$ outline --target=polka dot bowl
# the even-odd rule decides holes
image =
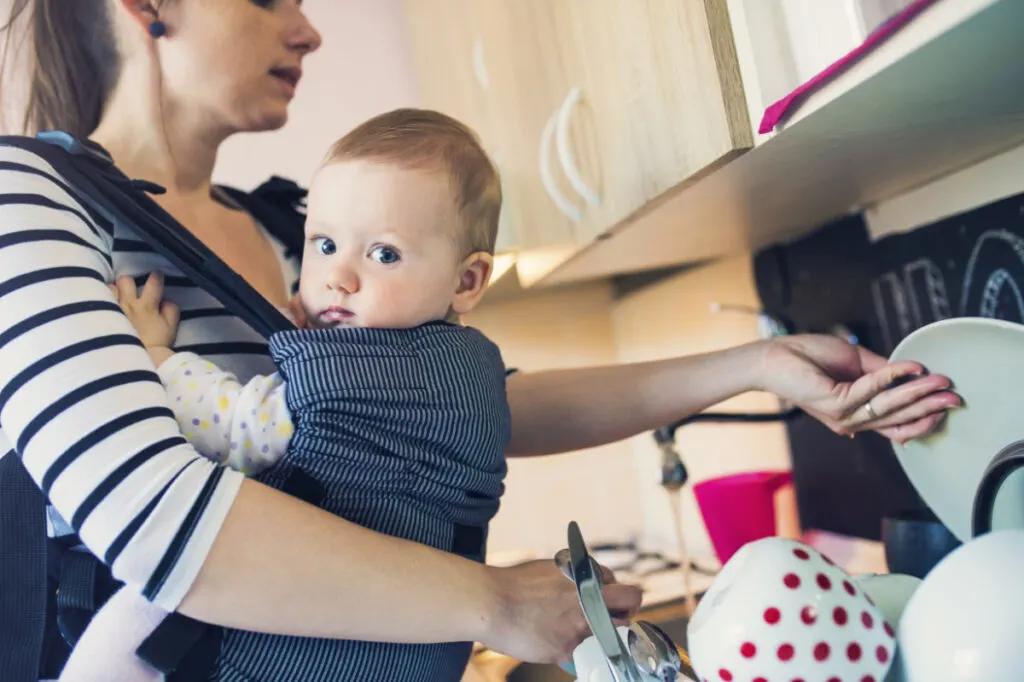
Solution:
[[[894,631],[856,581],[815,549],[793,540],[772,537],[747,544],[731,557],[697,607],[688,626],[687,639],[691,661],[702,682],[883,682],[895,651]]]

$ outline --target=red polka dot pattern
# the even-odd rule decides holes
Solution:
[[[747,585],[723,600],[710,601],[717,609],[728,607],[730,615],[722,619],[718,628],[708,627],[703,640],[690,639],[690,653],[703,682],[881,682],[895,653],[895,632],[868,599],[858,583],[826,557],[811,547],[780,538],[772,538],[758,543],[774,544],[762,559],[756,559],[759,572],[749,572],[730,587],[749,581]],[[729,628],[736,628],[737,640],[728,635]]]

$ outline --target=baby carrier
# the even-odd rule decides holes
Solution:
[[[47,502],[16,456],[0,457],[0,669],[6,682],[27,682],[58,674],[70,649],[94,613],[119,586],[105,565],[87,552],[75,550],[77,537],[46,538]],[[147,195],[164,191],[160,186],[123,176],[103,148],[61,132],[47,132],[34,137],[0,137],[0,144],[27,149],[49,162],[84,202],[132,228],[158,252],[268,340],[278,332],[295,332],[295,326]],[[205,679],[221,651],[223,630],[173,613],[138,650],[140,657],[167,674],[170,682]],[[221,188],[276,236],[291,254],[301,255],[304,217],[299,209],[305,193],[293,183],[276,177],[252,193]],[[322,506],[333,486],[293,462],[288,475],[268,474],[267,483]],[[482,560],[483,540],[478,515],[468,524],[449,523],[448,542],[434,545]],[[495,509],[494,476],[504,471],[493,471],[480,498],[486,501],[488,519]],[[328,510],[346,511],[337,505]],[[239,638],[247,633],[228,633]]]

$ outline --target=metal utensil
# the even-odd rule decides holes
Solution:
[[[678,679],[694,682],[698,679],[696,672],[690,667],[688,660],[684,661],[679,649],[667,634],[654,624],[644,621],[639,621],[630,626],[628,637],[628,645],[631,656],[643,673],[663,682],[673,682]]]
[[[609,668],[615,682],[644,682],[641,673],[615,629],[611,616],[603,598],[602,591],[603,583],[600,570],[589,554],[579,528],[575,522],[570,522],[568,529],[568,548],[571,565],[571,576],[576,586],[582,609],[589,626],[608,661]]]

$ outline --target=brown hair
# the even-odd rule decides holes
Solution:
[[[25,132],[58,129],[83,137],[90,135],[98,125],[105,106],[119,75],[120,63],[116,40],[106,0],[14,0],[8,22],[0,30],[4,31],[5,44],[0,62],[0,72],[6,82],[11,61],[11,43],[17,30],[15,25],[25,12],[29,11],[27,36],[31,42],[31,57],[28,99],[23,125]],[[9,90],[5,81],[0,98]]]
[[[479,251],[494,253],[502,198],[499,174],[472,129],[453,118],[435,111],[409,108],[403,108],[379,115],[359,125],[334,144],[326,156],[325,164],[346,160],[367,160],[394,163],[408,169],[439,171],[449,175],[460,220],[460,243],[468,253]]]

